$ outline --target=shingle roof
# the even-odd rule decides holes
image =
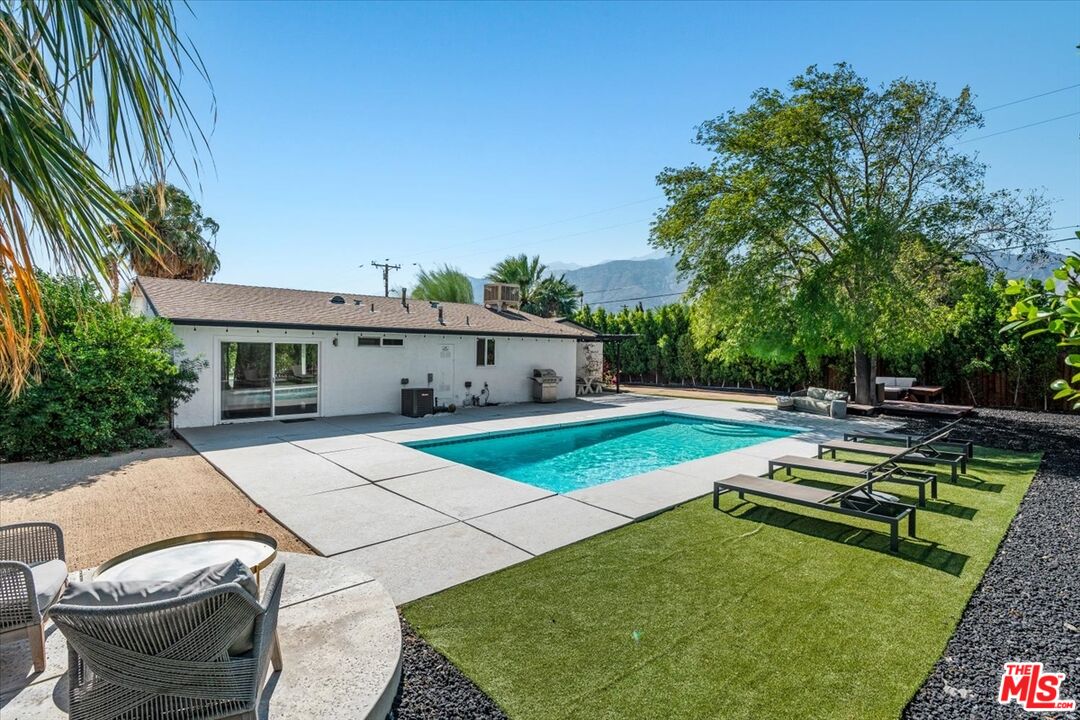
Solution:
[[[443,324],[439,323],[439,310],[424,300],[408,299],[408,312],[398,297],[390,297],[274,288],[146,277],[140,277],[135,282],[155,313],[177,324],[290,327],[361,331],[430,332],[573,338],[590,337],[595,334],[582,328],[518,311],[499,311],[475,304],[439,303],[443,311]],[[346,301],[338,305],[330,301],[335,295]]]

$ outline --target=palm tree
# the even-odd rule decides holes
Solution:
[[[565,317],[571,314],[576,310],[580,293],[577,287],[565,279],[565,274],[556,278],[552,273],[532,286],[528,302],[523,304],[523,310],[546,317]]]
[[[171,184],[159,183],[139,183],[123,190],[120,195],[144,217],[154,233],[146,237],[119,233],[121,248],[132,268],[138,275],[203,281],[212,278],[221,265],[212,241],[219,229],[218,223],[211,218],[204,216],[200,207],[185,192]]]
[[[474,302],[472,284],[471,279],[458,269],[445,264],[431,272],[421,269],[417,279],[417,285],[412,293],[412,297],[423,300],[449,302],[468,303]]]
[[[144,177],[163,182],[168,167],[176,168],[177,142],[189,144],[198,169],[196,144],[205,145],[205,137],[178,84],[184,68],[191,68],[206,81],[205,67],[178,31],[174,5],[168,0],[0,0],[0,386],[13,396],[21,391],[32,369],[37,346],[35,333],[47,330],[36,273],[43,255],[59,270],[105,281],[115,242],[101,229],[112,227],[138,238],[153,237],[153,228],[111,185],[108,178]],[[101,148],[101,165],[87,155],[87,147]]]
[[[523,307],[529,302],[531,290],[541,279],[547,267],[541,263],[539,255],[529,258],[524,253],[517,256],[509,256],[493,266],[488,275],[488,279],[494,282],[509,283],[515,283],[519,285],[521,293],[521,300]]]

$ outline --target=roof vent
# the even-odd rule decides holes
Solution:
[[[354,299],[353,301],[354,305],[358,306],[362,305],[362,301],[359,299]]]
[[[437,308],[440,306],[439,305],[438,301],[429,301],[430,307],[433,308]]]
[[[339,304],[337,305],[345,304],[345,299],[338,295],[336,295],[330,298],[329,302],[333,304]]]

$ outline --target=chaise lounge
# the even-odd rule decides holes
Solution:
[[[969,459],[973,457],[973,440],[952,437],[952,432],[961,421],[955,420],[937,430],[920,435],[904,433],[860,431],[844,433],[844,440],[860,441],[865,440],[880,440],[903,443],[905,447],[922,444],[933,438],[935,447],[950,448],[955,452],[962,452]]]
[[[818,445],[817,457],[822,459],[827,452],[834,460],[838,451],[890,458],[895,465],[900,463],[926,466],[945,465],[951,469],[951,482],[956,483],[960,472],[966,472],[967,457],[966,453],[951,453],[935,449],[934,444],[940,441],[945,433],[939,432],[919,443],[904,449],[899,454],[896,446],[846,440],[827,441]]]
[[[881,479],[874,479],[874,474],[892,469],[892,473],[884,481],[916,487],[918,494],[918,506],[926,507],[925,488],[929,483],[932,498],[937,498],[937,477],[935,473],[914,471],[900,467],[890,459],[876,465],[868,465],[857,463],[806,457],[787,455],[769,461],[767,478],[774,478],[776,470],[785,469],[789,472],[798,469],[846,477],[859,477],[871,482],[881,482]],[[867,486],[872,490],[872,485]]]
[[[871,490],[871,486],[877,482],[884,482],[894,471],[888,470],[856,486],[840,492],[748,475],[736,475],[713,483],[713,508],[719,509],[719,495],[729,492],[736,492],[742,501],[747,494],[820,510],[888,524],[890,528],[890,550],[897,553],[899,549],[899,523],[907,517],[909,536],[916,537],[916,510],[915,506],[889,499]]]

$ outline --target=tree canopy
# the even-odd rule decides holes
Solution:
[[[680,255],[680,271],[691,278],[690,293],[696,297],[694,328],[699,334],[725,337],[721,351],[777,360],[854,352],[857,400],[869,401],[871,358],[901,356],[926,348],[945,333],[950,287],[965,258],[1008,246],[1033,254],[1043,247],[1049,214],[1044,199],[1017,191],[989,191],[984,185],[985,166],[956,148],[956,136],[983,123],[967,88],[951,99],[938,92],[932,83],[899,79],[877,89],[842,63],[829,72],[812,67],[792,80],[788,90],[758,90],[745,112],[731,111],[700,126],[695,142],[713,152],[710,164],[666,169],[657,177],[668,201],[652,227],[652,245]]]
[[[1065,258],[1061,266],[1039,287],[1033,288],[1020,281],[1011,281],[1005,291],[1012,296],[1027,295],[1012,306],[1003,332],[1025,330],[1024,338],[1040,335],[1055,338],[1057,346],[1066,351],[1065,364],[1076,371],[1067,377],[1056,379],[1051,386],[1055,393],[1054,400],[1063,399],[1070,402],[1072,410],[1080,410],[1080,253],[1074,253]]]
[[[218,223],[203,214],[200,206],[182,190],[168,183],[140,183],[127,188],[120,194],[146,221],[151,232],[142,235],[121,229],[117,233],[120,246],[132,268],[139,275],[204,281],[211,279],[221,265],[213,241],[219,229]]]
[[[445,264],[431,271],[421,269],[417,279],[417,284],[412,293],[412,297],[423,300],[449,302],[470,303],[474,301],[471,279],[461,271],[447,264]]]
[[[109,275],[112,246],[102,229],[113,225],[145,238],[151,229],[141,216],[110,184],[110,178],[164,180],[167,168],[177,172],[177,146],[189,141],[194,161],[196,146],[206,142],[179,84],[183,69],[207,78],[201,60],[176,27],[176,5],[166,0],[82,0],[78,2],[46,2],[39,0],[6,0],[0,4],[0,275],[11,281],[0,282],[0,382],[13,396],[22,391],[40,344],[30,329],[46,322],[36,269],[43,255],[62,270],[103,280]],[[101,163],[89,158],[87,147],[101,148]],[[16,312],[35,322],[15,324]]]

